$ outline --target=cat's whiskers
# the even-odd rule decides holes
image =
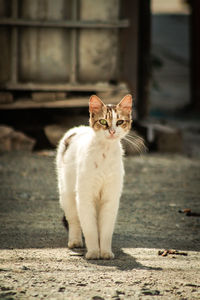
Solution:
[[[138,135],[134,132],[133,132],[130,134],[125,135],[127,136],[134,139],[137,138],[137,139],[142,141],[144,144],[144,139]]]
[[[140,154],[142,154],[142,153],[147,151],[147,149],[144,142],[143,138],[142,138],[136,134],[132,135],[128,134],[123,138],[130,146],[132,146],[133,149]]]
[[[125,141],[128,142],[128,146],[129,144],[134,151],[135,152],[139,153],[140,154],[141,154],[141,150],[138,145],[134,143],[134,142],[129,140],[128,138],[124,138]]]
[[[130,134],[126,135],[126,138],[132,143],[137,146],[137,149],[138,147],[141,151],[145,151],[147,150],[144,142],[144,139],[139,136],[138,135],[134,133],[134,135],[132,134],[131,136]]]

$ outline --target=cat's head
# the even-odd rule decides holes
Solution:
[[[132,96],[128,94],[116,105],[107,104],[107,105],[102,102],[100,98],[95,95],[91,96],[89,101],[90,121],[90,126],[97,132],[107,139],[112,141],[114,140],[123,138],[127,134],[131,128],[132,118]]]

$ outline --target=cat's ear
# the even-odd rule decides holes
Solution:
[[[120,102],[117,106],[119,109],[127,113],[130,113],[132,110],[132,96],[129,94],[125,96]]]
[[[90,97],[89,104],[89,109],[90,113],[97,113],[101,111],[103,106],[104,106],[104,104],[100,99],[100,98],[95,95],[93,95]]]

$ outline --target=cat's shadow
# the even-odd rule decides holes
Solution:
[[[104,266],[117,268],[118,270],[125,271],[129,271],[134,269],[153,270],[160,271],[163,269],[161,268],[156,268],[143,265],[136,260],[133,256],[126,253],[120,248],[121,249],[114,249],[115,257],[114,259],[108,260],[101,259],[97,260],[87,260],[88,263],[100,266]],[[84,256],[86,251],[83,247],[82,249],[73,249],[72,251],[74,256],[82,256],[86,261],[86,258]]]

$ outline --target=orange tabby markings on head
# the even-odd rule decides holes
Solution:
[[[120,125],[125,131],[129,131],[131,127],[132,119],[132,114],[131,116],[132,108],[132,96],[128,94],[121,100],[119,104],[115,105],[110,104],[106,105],[103,102],[100,98],[95,95],[91,96],[90,99],[89,103],[90,119],[90,126],[96,131],[103,130],[107,130],[111,133],[115,133],[116,132],[116,128],[117,121],[121,120],[125,121]],[[107,125],[103,125],[99,122],[101,119],[105,119]]]

